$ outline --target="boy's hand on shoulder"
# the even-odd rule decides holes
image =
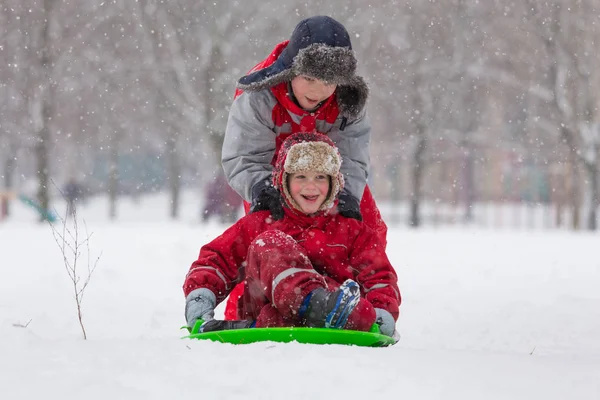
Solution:
[[[252,189],[252,201],[250,209],[250,213],[253,213],[257,211],[270,211],[273,219],[278,220],[282,219],[284,215],[282,200],[280,193],[272,184],[269,180],[265,180],[254,185]]]
[[[355,197],[348,193],[344,190],[339,194],[338,199],[338,206],[337,206],[339,214],[347,218],[352,218],[361,221],[363,220],[362,216],[360,212],[360,202]]]

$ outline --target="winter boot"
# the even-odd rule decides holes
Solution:
[[[336,291],[330,292],[323,288],[319,288],[314,290],[306,296],[300,308],[299,314],[306,326],[322,328],[344,328],[350,315],[360,300],[360,288],[358,284],[352,280],[346,280]]]
[[[254,327],[254,321],[248,320],[217,320],[213,319],[204,323],[200,328],[200,332],[204,333],[205,332],[220,331],[225,330],[250,328]]]

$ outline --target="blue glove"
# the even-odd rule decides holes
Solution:
[[[195,324],[197,320],[201,319],[204,321],[208,321],[214,319],[214,310],[216,306],[216,296],[211,290],[204,288],[194,289],[187,297],[186,300],[185,314],[188,327],[192,328]]]
[[[392,315],[386,310],[378,308],[375,308],[376,316],[376,322],[379,326],[381,333],[387,336],[393,337],[395,329],[395,321]]]
[[[250,210],[250,214],[257,211],[270,211],[273,220],[280,220],[284,217],[283,202],[280,193],[272,184],[269,180],[264,180],[254,185],[252,189],[252,200]]]
[[[361,221],[363,220],[362,216],[360,212],[360,204],[359,200],[344,190],[338,195],[338,205],[337,207],[339,214],[347,218],[352,218]]]

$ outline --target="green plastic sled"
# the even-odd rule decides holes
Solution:
[[[397,343],[397,339],[381,334],[378,325],[374,324],[369,332],[336,329],[320,328],[294,327],[272,328],[254,328],[226,330],[200,333],[199,329],[204,321],[198,320],[192,329],[188,328],[190,335],[183,337],[188,339],[209,340],[223,343],[238,344],[246,344],[267,341],[286,343],[294,341],[299,343],[310,344],[328,344],[349,345],[369,347],[385,347]]]

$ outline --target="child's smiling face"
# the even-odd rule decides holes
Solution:
[[[335,92],[337,85],[333,84],[329,84],[325,82],[308,76],[301,75],[292,79],[291,84],[293,93],[301,107],[305,110],[313,110],[323,101],[330,97]]]
[[[303,172],[295,173],[289,175],[289,191],[292,198],[305,214],[311,214],[316,213],[328,197],[330,186],[330,176],[312,171]]]

